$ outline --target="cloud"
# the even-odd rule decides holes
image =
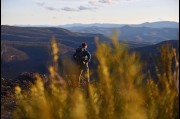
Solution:
[[[111,4],[112,2],[112,0],[99,0],[98,2],[102,3],[106,3]]]
[[[98,9],[96,7],[92,7],[84,6],[80,6],[79,5],[78,10],[89,10]]]
[[[43,7],[48,10],[53,11],[57,11],[61,10],[66,11],[77,11],[75,12],[79,11],[92,10],[93,10],[103,7],[102,4],[110,4],[115,1],[120,1],[118,0],[91,0],[87,1],[87,4],[86,5],[82,5],[73,7],[64,6],[61,8],[57,8],[50,6],[46,6],[47,2],[48,1],[44,2],[43,0],[33,0],[36,1],[36,4]],[[58,2],[62,1],[61,2],[65,0],[53,0],[54,1],[58,1]],[[76,0],[79,1],[81,0]]]
[[[44,7],[48,10],[53,11],[59,10],[57,8],[46,6],[48,7]]]
[[[68,7],[61,8],[63,9],[60,10],[69,11],[77,11],[75,12],[86,10],[92,10],[97,9],[97,7],[83,6],[81,5],[76,8]]]
[[[60,10],[69,11],[77,11],[79,10],[69,7],[65,7]]]

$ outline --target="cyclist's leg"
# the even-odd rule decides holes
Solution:
[[[79,78],[79,87],[81,85],[82,79],[81,78],[83,74],[83,69],[80,69]]]
[[[85,73],[85,77],[88,82],[90,82],[89,69],[88,64],[86,64],[85,68],[84,66]]]
[[[86,78],[89,83],[90,81],[89,72],[89,68],[87,68],[86,71]]]

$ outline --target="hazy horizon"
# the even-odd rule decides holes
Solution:
[[[155,21],[151,22],[146,22],[133,24],[132,22],[132,24],[118,23],[75,23],[61,24],[57,25],[45,24],[0,24],[2,25],[15,26],[29,26],[27,25],[32,26],[56,26],[67,25],[71,25],[75,24],[73,25],[79,24],[84,25],[97,24],[117,24],[122,25],[120,24],[124,25],[122,24],[129,25],[136,25],[146,23],[162,22],[174,22],[179,23],[179,21]]]

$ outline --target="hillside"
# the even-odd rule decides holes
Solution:
[[[51,58],[51,54],[50,43],[52,36],[55,36],[58,42],[58,46],[60,50],[59,54],[60,56],[59,62],[61,69],[61,73],[64,72],[62,63],[69,64],[73,65],[72,59],[72,55],[77,47],[83,42],[88,42],[88,50],[93,54],[96,49],[94,38],[95,36],[99,36],[100,42],[109,42],[108,38],[102,35],[98,34],[82,33],[72,32],[68,30],[60,28],[42,27],[22,27],[6,26],[2,26],[1,29],[2,34],[1,35],[1,65],[2,63],[1,70],[1,75],[5,78],[13,78],[23,72],[31,72],[48,73],[47,68],[50,62]],[[177,29],[168,28],[164,29],[158,29],[142,27],[139,28],[127,26],[123,26],[125,27],[120,28],[121,32],[123,35],[133,39],[136,34],[140,34],[142,36],[146,35],[142,33],[147,33],[147,40],[153,41],[152,37],[161,37],[159,38],[171,36],[168,34],[162,35],[169,30],[172,35]],[[132,41],[128,41],[128,39],[125,41],[119,41],[128,45],[129,48],[134,51],[138,51],[142,55],[142,59],[148,62],[152,62],[149,57],[153,54],[158,53],[159,44],[151,45],[152,43]],[[92,61],[91,68],[96,69],[95,61]],[[173,39],[171,43],[175,46],[177,45]],[[99,30],[105,34],[107,32]],[[154,32],[150,31],[154,30]],[[159,42],[162,40],[158,41]]]
[[[48,42],[24,42],[26,43],[19,41],[2,41],[0,45],[4,47],[1,47],[1,76],[3,76],[5,78],[13,78],[23,72],[36,72],[47,73],[47,67],[51,59],[51,54],[50,43]],[[62,49],[59,51],[59,55],[62,56],[70,53],[74,51],[74,49],[65,45],[59,43],[58,45],[59,49]],[[13,55],[13,59],[12,57]]]
[[[145,69],[144,67],[144,72],[147,72],[148,70],[150,71],[153,78],[156,79],[158,78],[154,75],[156,74],[155,67],[156,62],[157,64],[157,59],[160,59],[160,49],[162,45],[168,44],[171,46],[169,47],[175,48],[176,52],[176,54],[179,54],[179,40],[170,40],[168,41],[164,41],[154,45],[151,45],[143,47],[134,48],[130,49],[130,51],[134,51],[138,53],[139,54],[141,59],[145,64],[144,63]]]
[[[86,33],[80,33],[72,32],[68,30],[62,28],[46,27],[22,27],[8,26],[2,25],[1,28],[1,41],[7,40],[10,41],[33,42],[50,42],[52,36],[55,36],[58,42],[67,46],[74,48],[78,47],[82,42],[87,42],[89,47],[93,50],[95,48],[95,44],[94,37],[97,36],[99,37],[100,42],[108,42],[109,40],[108,38],[100,34],[95,34],[97,33],[92,34]]]
[[[119,40],[125,40],[127,42],[135,42],[140,44],[144,43],[145,44],[153,44],[168,40],[173,40],[177,39],[179,30],[178,28],[158,28],[142,27],[138,27],[126,25],[126,26],[119,27],[115,28],[111,28],[95,27],[72,27],[66,28],[74,32],[89,33],[97,33],[102,34],[110,38],[115,30],[119,35],[118,36]]]
[[[62,57],[66,57],[72,54],[76,48],[80,46],[82,42],[87,42],[88,44],[88,50],[91,52],[95,51],[96,47],[94,39],[95,36],[98,36],[100,42],[109,42],[108,38],[100,34],[77,33],[61,28],[43,27],[22,27],[8,26],[2,25],[1,28],[1,65],[2,63],[1,70],[1,76],[5,77],[6,78],[13,78],[18,75],[22,72],[36,72],[47,73],[47,67],[50,61],[51,56],[51,52],[50,48],[51,42],[52,37],[55,36],[58,43],[58,46],[60,50],[59,55]],[[60,59],[60,63],[61,61],[63,59]]]

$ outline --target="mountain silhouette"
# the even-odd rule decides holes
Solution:
[[[122,27],[128,25],[134,27],[144,27],[159,28],[179,28],[179,24],[178,22],[168,21],[158,21],[156,22],[147,22],[139,24],[117,24],[105,23],[101,23],[87,24],[75,23],[73,24],[59,25],[59,27],[67,28],[74,27],[74,28],[77,27],[75,28],[81,27],[85,27],[83,28],[87,27],[85,28],[90,27],[88,28],[93,27],[108,28],[117,28]]]
[[[100,34],[96,34],[82,33],[72,32],[68,30],[62,28],[46,27],[19,27],[2,25],[1,28],[1,41],[4,40],[12,41],[31,42],[50,42],[52,37],[52,36],[56,37],[57,41],[67,46],[74,48],[78,47],[82,42],[86,42],[91,49],[95,48],[95,43],[94,38],[95,36],[99,37],[99,41],[102,42],[108,42],[109,40],[110,39]]]
[[[72,27],[66,28],[74,32],[89,33],[96,33],[103,34],[103,35],[108,37],[111,38],[114,31],[116,31],[118,34],[118,39],[121,41],[130,42],[128,43],[135,42],[141,44],[145,44],[150,45],[148,44],[153,44],[168,40],[176,40],[178,36],[179,29],[177,28],[159,28],[143,27],[138,27],[129,25],[125,25],[125,26],[113,28],[94,27]]]

